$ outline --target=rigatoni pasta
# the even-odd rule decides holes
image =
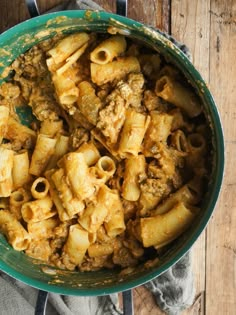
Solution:
[[[29,182],[31,177],[29,173],[29,168],[30,164],[28,151],[26,150],[22,150],[24,151],[20,151],[13,156],[13,161],[12,176],[14,189],[16,189],[22,187],[27,183]]]
[[[49,191],[49,183],[47,179],[43,177],[38,177],[32,184],[31,188],[31,192],[32,196],[36,199],[41,199],[47,196],[47,195]]]
[[[53,216],[56,214],[55,209],[53,209],[53,203],[50,197],[48,195],[44,198],[32,201],[29,201],[23,204],[21,210],[22,216],[25,222],[40,222],[38,221],[44,220]]]
[[[6,133],[8,120],[9,116],[9,108],[5,106],[1,106],[0,104],[0,145],[2,142],[3,138],[4,138]]]
[[[143,243],[144,247],[154,246],[158,248],[162,247],[170,242],[184,232],[199,210],[198,208],[187,206],[182,202],[180,202],[175,205],[167,212],[163,214],[158,215],[147,218],[141,218],[140,222],[141,236]]]
[[[102,103],[99,97],[97,97],[95,93],[95,89],[93,87],[90,83],[86,81],[83,81],[78,84],[79,92],[79,96],[77,100],[77,104],[81,112],[87,119],[91,124],[96,125],[99,109],[101,108],[102,104]]]
[[[48,137],[48,136],[42,134],[38,134],[37,140],[31,160],[29,171],[30,174],[38,176],[44,171],[47,165],[54,153],[56,144],[56,139]]]
[[[79,224],[74,224],[76,225],[71,225],[69,229],[69,234],[67,240],[63,249],[63,260],[64,260],[68,259],[72,264],[76,265],[80,265],[90,244],[89,239],[89,235],[87,231],[82,228]]]
[[[125,161],[125,165],[124,180],[122,187],[122,195],[124,199],[131,201],[136,201],[139,199],[141,192],[139,184],[146,176],[145,171],[146,173],[146,165],[145,156],[141,154],[140,155],[131,157]]]
[[[177,81],[172,79],[172,77],[166,75],[157,80],[155,90],[156,94],[165,100],[184,110],[189,116],[189,117],[193,117],[197,116],[201,113],[202,109],[199,100],[195,94],[190,90],[185,87]]]
[[[0,231],[5,235],[6,235],[9,242],[15,250],[20,251],[27,249],[28,246],[30,241],[30,237],[28,233],[14,215],[12,214],[7,210],[1,210],[0,213]]]
[[[59,41],[53,48],[48,51],[48,55],[52,58],[54,63],[57,64],[61,64],[59,63],[63,62],[79,48],[89,41],[89,35],[86,33],[75,33],[77,34],[72,34]]]
[[[123,35],[114,35],[100,43],[91,53],[90,56],[90,60],[95,63],[98,64],[106,64],[112,61],[116,57],[125,52],[126,48],[126,41]]]
[[[12,173],[13,165],[14,151],[0,147],[0,197],[9,197],[13,188],[13,184]]]
[[[109,82],[111,82],[115,79],[121,80],[122,79],[129,73],[134,72],[140,72],[140,65],[136,57],[131,56],[129,57],[122,57],[117,60],[111,62],[106,64],[102,64],[91,63],[90,67],[91,75],[92,82],[98,85],[99,86]]]
[[[141,153],[141,144],[142,144],[145,133],[150,122],[150,117],[146,115],[139,113],[138,113],[134,110],[129,110],[131,111],[127,111],[126,118],[122,132],[119,147],[119,154],[123,157],[131,155],[137,156],[140,151]]]
[[[206,118],[203,111],[200,99],[177,68],[170,64],[159,53],[122,35],[106,35],[82,32],[61,36],[54,40],[41,43],[21,56],[11,65],[12,75],[0,91],[0,229],[14,249],[24,251],[29,256],[64,269],[87,271],[118,266],[122,268],[133,267],[149,259],[161,256],[167,246],[193,225],[195,219],[201,215],[201,206],[210,176],[211,162],[211,140]],[[15,104],[6,96],[15,90],[25,108],[31,109],[34,119],[23,125],[13,108]]]
[[[18,189],[12,192],[9,199],[9,210],[18,220],[22,219],[22,215],[21,211],[22,205],[29,201],[31,197],[29,192],[25,189],[21,187],[21,188]],[[7,206],[6,208],[8,208]]]

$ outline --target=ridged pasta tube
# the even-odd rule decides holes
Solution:
[[[0,213],[0,231],[5,235],[6,235],[8,241],[12,246],[15,250],[20,251],[24,250],[28,247],[30,239],[30,236],[21,224],[12,213],[11,213],[7,210],[1,210]]]
[[[175,239],[180,235],[188,228],[195,217],[199,209],[194,207],[184,205],[183,201],[178,203],[172,207],[170,211],[153,217],[141,218],[140,222],[141,232],[141,237],[144,247],[155,246],[157,249],[169,243]]]
[[[65,245],[63,249],[63,254],[66,255],[73,264],[78,265],[81,263],[88,248],[90,244],[89,239],[89,233],[85,230],[78,224],[74,224],[76,225],[71,225],[69,229],[69,234]]]
[[[6,149],[2,147],[0,147],[0,197],[9,197],[13,188],[12,174],[13,162],[14,151]]]
[[[126,41],[123,35],[114,35],[100,43],[91,53],[90,56],[90,60],[95,63],[98,64],[106,64],[110,62],[116,57],[125,52],[126,48]]]
[[[3,139],[5,135],[7,130],[7,126],[9,115],[9,111],[8,107],[4,106],[0,106],[0,144],[1,144]]]
[[[43,177],[39,177],[32,183],[31,190],[32,196],[36,199],[41,199],[47,196],[49,189],[49,183],[47,179]]]
[[[128,73],[135,72],[140,72],[140,65],[138,59],[135,57],[132,56],[128,57],[120,57],[119,59],[103,65],[100,65],[95,63],[91,63],[90,69],[91,71],[91,77],[93,82],[99,86],[112,81],[115,79],[120,80],[124,78]]]
[[[166,101],[171,103],[185,111],[189,117],[193,117],[197,116],[201,113],[202,109],[200,103],[200,102],[195,93],[188,88],[184,86],[180,83],[171,77],[166,75],[161,77],[161,78],[157,80],[155,90],[156,95],[162,98]]]
[[[40,199],[32,201],[27,202],[23,205],[21,210],[24,221],[29,222],[37,222],[51,217],[55,215],[56,213],[55,209],[52,209],[53,203],[50,197],[48,195],[47,197]]]

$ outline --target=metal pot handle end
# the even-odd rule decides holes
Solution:
[[[31,17],[35,17],[40,15],[39,9],[38,8],[37,1],[35,0],[25,0],[26,4],[28,8],[29,13]]]
[[[40,290],[39,291],[36,304],[35,313],[34,315],[46,315],[46,308],[48,296],[48,292]]]

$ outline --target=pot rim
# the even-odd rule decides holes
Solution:
[[[201,95],[202,100],[207,106],[208,113],[211,121],[215,143],[215,168],[210,190],[211,191],[204,216],[197,229],[185,243],[183,247],[169,261],[158,267],[146,271],[145,275],[137,276],[137,278],[114,284],[112,286],[96,288],[64,287],[57,284],[45,283],[29,277],[14,269],[4,262],[0,260],[0,269],[15,278],[33,287],[51,292],[69,295],[75,295],[88,296],[103,295],[117,292],[127,290],[145,283],[160,275],[181,259],[190,249],[206,227],[213,212],[218,198],[222,182],[224,169],[224,143],[222,126],[215,102],[206,84],[200,74],[183,52],[168,39],[162,35],[160,31],[154,29],[134,20],[121,16],[103,11],[75,10],[61,11],[47,14],[27,20],[11,28],[0,35],[0,42],[8,41],[8,39],[14,37],[18,34],[27,30],[29,23],[33,23],[35,26],[44,24],[47,25],[50,20],[63,16],[73,19],[83,19],[87,20],[93,18],[97,21],[107,23],[112,23],[112,25],[124,31],[124,28],[139,33],[144,39],[153,42],[153,45],[162,45],[163,47],[173,59],[178,61],[179,65],[185,70],[187,79],[195,83],[195,87]]]

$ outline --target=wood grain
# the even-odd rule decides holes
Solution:
[[[208,83],[209,81],[209,62],[210,54],[209,56],[210,28],[210,0],[204,1],[193,0],[191,3],[187,0],[180,1],[176,0],[172,0],[171,12],[172,16],[171,25],[172,35],[188,46],[192,55],[192,61],[195,66],[203,76]],[[196,299],[197,303],[195,308],[196,314],[201,314],[203,307],[199,308],[199,296],[201,299],[201,305],[204,305],[205,287],[206,251],[205,253],[206,245],[205,231],[201,236],[192,249],[194,275],[195,279]],[[194,309],[190,311],[193,313]]]
[[[211,311],[211,314],[217,314],[232,315],[236,313],[236,196],[235,166],[236,144],[236,109],[235,105],[236,93],[236,69],[235,65],[236,47],[236,1],[223,1],[211,0],[211,30],[210,53],[210,86],[214,96],[220,112],[224,129],[225,141],[226,164],[223,189],[219,200],[218,205],[207,231],[207,261],[206,284],[207,297],[206,302],[206,309]]]
[[[24,20],[28,19],[29,17],[28,11],[26,10],[25,1],[23,0],[18,0],[20,1],[14,0],[10,1],[6,0],[0,0],[0,14],[1,18],[0,19],[0,32],[2,32]]]
[[[105,9],[106,11],[116,13],[116,1],[112,0],[98,0],[96,1],[95,2]]]

